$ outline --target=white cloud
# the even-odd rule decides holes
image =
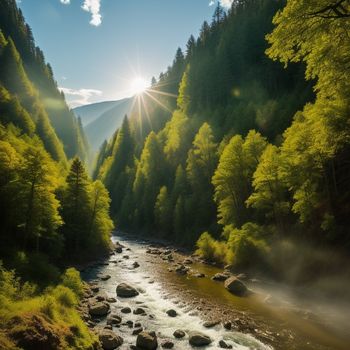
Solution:
[[[221,5],[226,8],[230,8],[233,2],[233,0],[220,0]]]
[[[59,90],[63,92],[65,94],[68,103],[72,108],[91,103],[90,98],[96,96],[100,96],[102,95],[102,91],[94,89],[74,89],[63,87],[59,87]]]
[[[228,9],[229,7],[230,9],[234,0],[218,0],[223,7]],[[215,5],[216,1],[212,0],[210,0],[209,5],[210,6],[211,6]]]
[[[91,13],[91,17],[90,24],[95,26],[99,26],[102,22],[102,17],[100,13],[101,1],[102,0],[84,0],[84,2],[82,6],[82,9],[90,13]]]
[[[84,11],[89,12],[91,15],[90,25],[99,26],[102,22],[102,16],[100,12],[101,4],[101,0],[83,0],[83,3],[81,7]],[[60,0],[61,3],[65,5],[69,5],[71,2],[71,0]]]

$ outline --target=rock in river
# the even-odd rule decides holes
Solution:
[[[193,346],[199,346],[197,347],[209,345],[212,341],[210,337],[200,332],[191,332],[189,335],[189,343]]]
[[[108,303],[104,302],[95,302],[97,303],[90,304],[89,307],[89,312],[91,316],[104,316],[108,314],[110,310],[110,307]]]
[[[216,326],[217,325],[221,323],[221,321],[219,320],[211,320],[213,321],[208,321],[204,322],[203,326],[207,328],[211,328]]]
[[[146,314],[145,310],[143,308],[139,307],[137,308],[133,311],[133,314],[138,315]]]
[[[220,340],[219,343],[219,347],[221,348],[228,349],[232,349],[232,345],[228,345],[224,340]]]
[[[103,329],[99,332],[98,336],[104,350],[112,350],[117,348],[123,344],[123,338],[118,335],[112,331],[107,329]]]
[[[142,348],[140,349],[152,350],[156,349],[158,346],[157,338],[155,332],[146,332],[144,331],[138,334],[136,343],[137,347]]]
[[[121,312],[125,314],[131,313],[131,308],[129,307],[125,307],[121,309]]]
[[[106,281],[111,278],[111,276],[107,274],[105,275],[103,275],[99,278],[103,281]]]
[[[223,281],[227,280],[230,276],[231,275],[226,272],[222,273],[216,273],[212,278],[212,280],[219,281]]]
[[[176,310],[172,309],[171,309],[167,311],[166,312],[169,317],[176,317],[177,315],[177,314]]]
[[[225,288],[233,294],[239,296],[246,296],[248,293],[248,289],[243,282],[238,279],[238,278],[233,276],[233,277],[228,278],[225,282]]]
[[[186,335],[184,331],[180,330],[175,330],[173,334],[175,338],[179,339],[185,337],[185,335]]]
[[[137,296],[139,293],[135,288],[125,283],[122,283],[118,285],[116,289],[117,296],[121,297],[125,297],[125,298]]]
[[[165,340],[167,341],[162,342],[161,346],[163,347],[161,348],[168,349],[172,349],[174,347],[174,343],[171,341]]]

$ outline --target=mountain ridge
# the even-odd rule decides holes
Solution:
[[[133,101],[133,97],[130,97],[114,101],[103,101],[82,106],[73,109],[75,116],[81,119],[82,124],[90,145],[93,151],[97,151],[102,144],[104,140],[109,140],[112,136],[116,129],[120,128],[124,116],[130,113]]]

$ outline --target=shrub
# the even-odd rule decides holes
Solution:
[[[233,228],[232,226],[225,227],[224,231],[228,238],[227,245],[227,251],[226,262],[232,265],[238,269],[243,268],[250,268],[254,266],[266,265],[266,257],[268,253],[268,249],[265,240],[262,238],[263,234],[263,230],[260,226],[251,223],[247,223],[240,229]]]
[[[57,287],[53,289],[51,293],[54,297],[61,305],[69,308],[77,305],[77,297],[75,293],[70,289],[62,285],[58,285]]]
[[[64,286],[70,289],[80,298],[83,294],[84,288],[83,283],[80,277],[80,273],[75,269],[74,268],[70,268],[65,271],[65,272],[61,277],[62,282],[63,286]]]
[[[198,248],[196,251],[197,254],[206,259],[212,261],[216,261],[221,263],[225,263],[227,252],[227,244],[223,241],[218,241],[213,238],[208,232],[204,232],[198,240],[196,244]]]
[[[214,260],[215,254],[214,247],[214,243],[215,241],[208,232],[203,232],[205,233],[202,233],[198,240],[196,244],[197,248],[196,253],[202,257],[208,260]]]

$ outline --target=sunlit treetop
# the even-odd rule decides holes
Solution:
[[[345,63],[350,61],[350,42],[349,38],[350,20],[350,0],[288,0],[284,9],[275,15],[273,22],[276,26],[273,32],[266,37],[271,46],[266,52],[273,60],[279,60],[284,63],[304,61],[306,65],[306,79],[318,79],[315,87],[316,91],[326,97],[333,97],[338,94],[349,92],[348,65]]]

